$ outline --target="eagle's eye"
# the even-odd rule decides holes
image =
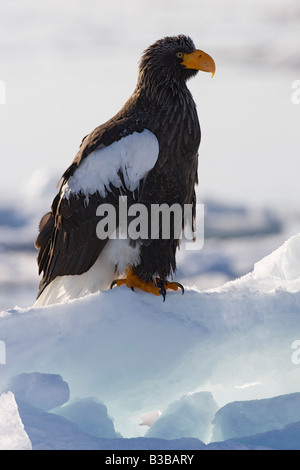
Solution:
[[[182,53],[184,52],[177,52],[176,55],[178,58],[182,59],[184,54]]]

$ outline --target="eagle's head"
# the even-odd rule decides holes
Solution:
[[[183,35],[166,37],[157,41],[145,50],[140,62],[139,73],[139,78],[138,82],[141,87],[145,86],[148,88],[158,87],[164,85],[177,83],[180,86],[188,79],[196,74],[199,70],[212,73],[213,76],[215,72],[215,64],[213,59],[206,53],[200,50],[196,49],[194,43],[190,37]]]

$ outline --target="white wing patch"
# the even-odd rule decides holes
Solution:
[[[80,165],[62,188],[62,197],[69,198],[70,194],[77,194],[81,192],[88,196],[98,191],[102,197],[105,197],[110,183],[118,188],[122,186],[122,182],[118,175],[119,170],[122,173],[126,187],[129,191],[133,191],[137,189],[140,181],[154,166],[157,160],[159,152],[159,144],[155,135],[146,128],[142,133],[135,132],[128,136],[124,137],[108,146],[96,150],[89,155]]]

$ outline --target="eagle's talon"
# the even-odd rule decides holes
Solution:
[[[183,295],[185,291],[183,285],[177,282],[178,287],[182,290],[182,295]]]
[[[113,280],[110,286],[110,289],[114,289],[112,288],[117,284],[117,280]]]
[[[168,283],[168,281],[157,280],[157,283],[156,281],[155,286],[159,288],[159,294],[163,296],[163,302],[165,301],[167,292],[166,290]]]
[[[160,289],[159,292],[162,296],[163,298],[163,302],[165,302],[166,294],[166,290],[164,289]]]
[[[155,287],[159,288],[159,294],[163,296],[163,301],[165,301],[166,295],[166,291],[164,283],[162,280],[158,280],[155,284]]]

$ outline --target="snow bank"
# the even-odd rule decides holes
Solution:
[[[297,366],[292,363],[292,343],[299,337],[300,323],[299,313],[300,294],[280,291],[269,294],[258,293],[254,296],[245,288],[231,286],[227,290],[202,293],[188,288],[184,296],[171,293],[164,303],[158,298],[142,293],[133,293],[124,287],[93,295],[63,305],[41,308],[13,309],[2,314],[0,332],[1,339],[6,343],[7,363],[1,366],[0,386],[13,375],[31,372],[53,373],[61,375],[69,385],[72,398],[98,397],[108,408],[108,412],[114,419],[117,431],[128,438],[143,432],[137,423],[137,416],[152,409],[164,410],[169,404],[185,394],[201,390],[211,391],[219,405],[238,399],[260,398],[297,391],[299,383]],[[235,388],[249,383],[257,383],[253,387]]]
[[[220,408],[229,402],[265,398],[299,392],[299,364],[292,359],[295,352],[292,346],[300,337],[300,290],[296,289],[300,278],[296,260],[299,253],[300,234],[289,240],[280,248],[257,264],[253,272],[220,288],[203,292],[187,287],[183,297],[174,291],[167,295],[166,301],[142,292],[135,293],[124,287],[91,295],[68,303],[41,308],[16,308],[0,313],[0,338],[6,345],[6,364],[0,365],[0,392],[13,376],[35,372],[60,375],[69,387],[71,400],[77,397],[82,400],[92,397],[106,406],[108,416],[112,418],[115,431],[125,438],[139,437],[145,433],[145,426],[139,426],[140,416],[152,410],[167,411],[170,404],[185,396],[204,391],[211,392]],[[74,422],[52,413],[47,413],[28,404],[20,412],[22,419],[27,412],[27,429],[35,422],[38,437],[43,432],[43,438],[38,438],[33,446],[49,445],[45,429],[37,415],[42,416],[53,426],[52,438],[61,426],[57,420],[66,420],[69,427],[86,438],[87,433],[77,425],[83,423],[74,407],[71,412]],[[181,424],[187,419],[188,411],[183,407],[177,407]],[[199,423],[189,422],[188,431],[191,438]],[[97,440],[93,445],[99,446],[99,436],[88,436]]]
[[[299,234],[292,237],[276,250],[255,264],[254,270],[239,281],[241,286],[245,285],[260,292],[274,292],[277,290],[283,290],[287,292],[300,292],[300,265],[299,261],[300,257],[300,236]]]
[[[0,394],[0,450],[31,450],[31,443],[25,430],[20,418],[17,405],[14,396],[11,392]]]

